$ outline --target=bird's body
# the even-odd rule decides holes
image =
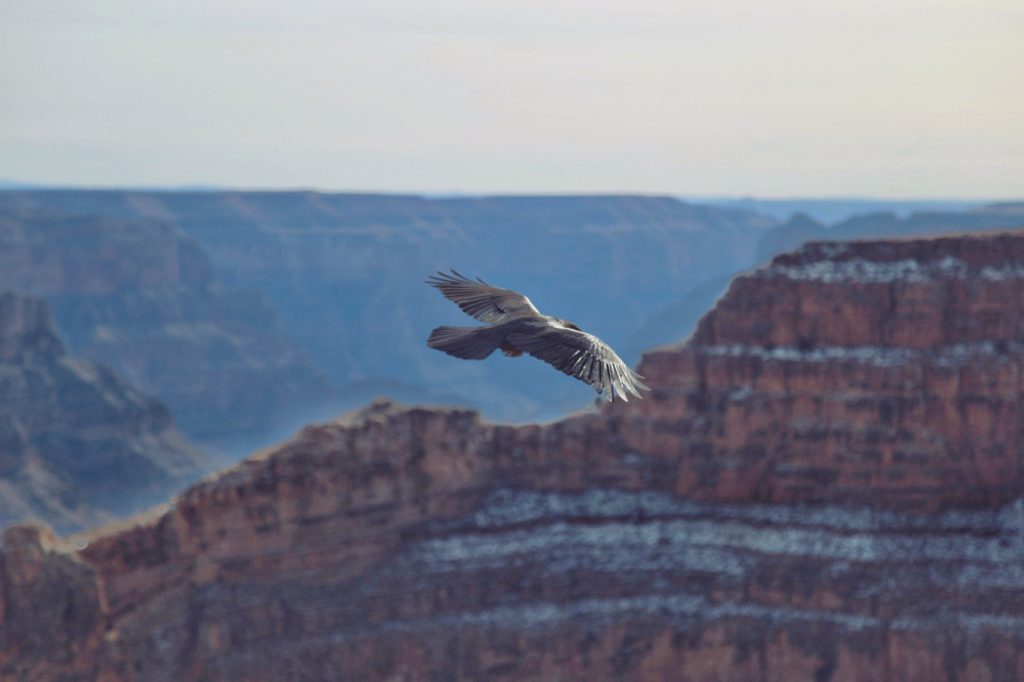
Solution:
[[[427,283],[439,289],[445,297],[457,304],[465,312],[488,325],[480,327],[438,327],[430,335],[427,345],[455,357],[482,360],[498,349],[513,357],[526,353],[544,361],[563,372],[591,385],[600,397],[628,399],[629,394],[640,397],[640,390],[648,390],[636,375],[607,344],[568,321],[540,313],[527,297],[514,291],[491,286],[480,280],[471,280],[454,271],[450,274],[439,273],[428,278]]]

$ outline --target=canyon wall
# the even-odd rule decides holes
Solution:
[[[652,389],[647,398],[540,425],[493,425],[467,409],[405,408],[382,402],[332,422],[305,428],[290,440],[182,493],[165,512],[133,526],[60,541],[30,527],[8,529],[0,556],[0,673],[10,679],[88,675],[107,680],[257,679],[1012,680],[1024,678],[1024,449],[1021,438],[1024,234],[886,242],[812,244],[737,279],[687,343],[647,352],[638,369]],[[58,601],[39,598],[58,585],[67,585]]]
[[[136,387],[158,397],[169,406],[180,426],[195,439],[210,441],[240,433],[254,433],[290,412],[328,401],[332,390],[286,334],[271,303],[259,292],[232,290],[219,285],[206,256],[196,243],[169,224],[153,219],[136,219],[70,214],[28,207],[0,211],[0,286],[48,298],[61,335],[74,355],[111,366]]]
[[[526,292],[543,311],[571,319],[613,345],[632,363],[655,342],[642,334],[645,317],[674,302],[696,284],[752,266],[757,239],[776,222],[747,212],[690,205],[667,196],[427,197],[303,192],[156,192],[55,190],[31,192],[0,192],[0,206],[47,209],[127,220],[156,220],[176,227],[204,250],[224,287],[262,293],[273,303],[287,331],[352,406],[363,405],[377,395],[474,406],[492,417],[519,421],[558,417],[587,403],[589,388],[567,382],[545,370],[493,357],[488,363],[464,363],[426,348],[425,339],[438,324],[465,325],[469,319],[422,282],[427,275],[452,267],[493,284]]]
[[[175,428],[166,407],[134,388],[108,367],[68,357],[56,333],[45,301],[0,290],[0,437],[0,527],[32,517],[44,521],[63,531],[77,530],[135,512],[164,499],[184,485],[196,480],[208,466],[207,461]]]

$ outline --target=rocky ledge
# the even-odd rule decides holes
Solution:
[[[11,678],[87,675],[110,679],[257,679],[1012,680],[1024,678],[1024,486],[1021,474],[1021,306],[1024,299],[1024,234],[810,246],[739,278],[687,343],[647,353],[639,369],[654,390],[649,398],[544,425],[490,425],[470,411],[397,407],[383,402],[332,423],[307,427],[291,440],[183,493],[164,513],[127,528],[61,543],[25,528],[9,529],[0,558],[1,672]],[[62,600],[25,596],[50,594],[60,584]]]

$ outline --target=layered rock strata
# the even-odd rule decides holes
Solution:
[[[841,501],[891,508],[932,510],[956,505],[993,506],[1019,496],[1024,448],[1021,363],[1024,338],[1024,240],[1019,233],[997,236],[809,245],[735,280],[726,296],[701,322],[686,348],[652,352],[645,359],[642,373],[672,377],[673,389],[663,386],[643,408],[658,411],[660,402],[673,403],[672,389],[704,403],[687,441],[693,454],[703,447],[707,456],[692,480],[680,482],[680,493],[691,485],[698,496],[778,502]]]
[[[5,611],[4,632],[43,632],[75,655],[54,662],[9,636],[0,659],[4,675],[52,677],[90,668],[110,679],[237,679],[1014,680],[1024,677],[1024,517],[1020,416],[1020,310],[1024,297],[1024,235],[810,246],[738,279],[686,344],[649,352],[639,368],[653,390],[649,398],[544,425],[490,426],[470,411],[397,407],[384,402],[335,422],[306,428],[290,441],[184,493],[163,515],[126,530],[98,534],[82,550],[60,552],[31,537],[5,541],[0,581],[9,586],[28,560],[75,568],[98,585],[75,590],[83,605],[72,629],[41,629],[26,610]]]
[[[73,355],[110,365],[134,385],[158,397],[169,406],[182,428],[194,438],[208,441],[255,432],[310,406],[329,401],[332,390],[285,333],[271,303],[259,293],[226,289],[218,284],[207,258],[197,244],[168,223],[152,219],[126,219],[89,215],[75,215],[25,207],[0,211],[0,286],[48,298],[58,326]]]
[[[45,301],[0,290],[0,503],[0,527],[29,517],[43,520],[63,531],[76,530],[140,510],[161,501],[187,483],[196,480],[207,465],[204,457],[176,430],[166,407],[135,389],[107,367],[68,357],[55,331]]]

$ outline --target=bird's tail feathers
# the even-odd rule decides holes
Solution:
[[[456,327],[442,326],[433,330],[427,342],[430,347],[462,359],[468,359],[481,360],[487,357],[499,347],[501,339],[496,337],[490,327]]]

